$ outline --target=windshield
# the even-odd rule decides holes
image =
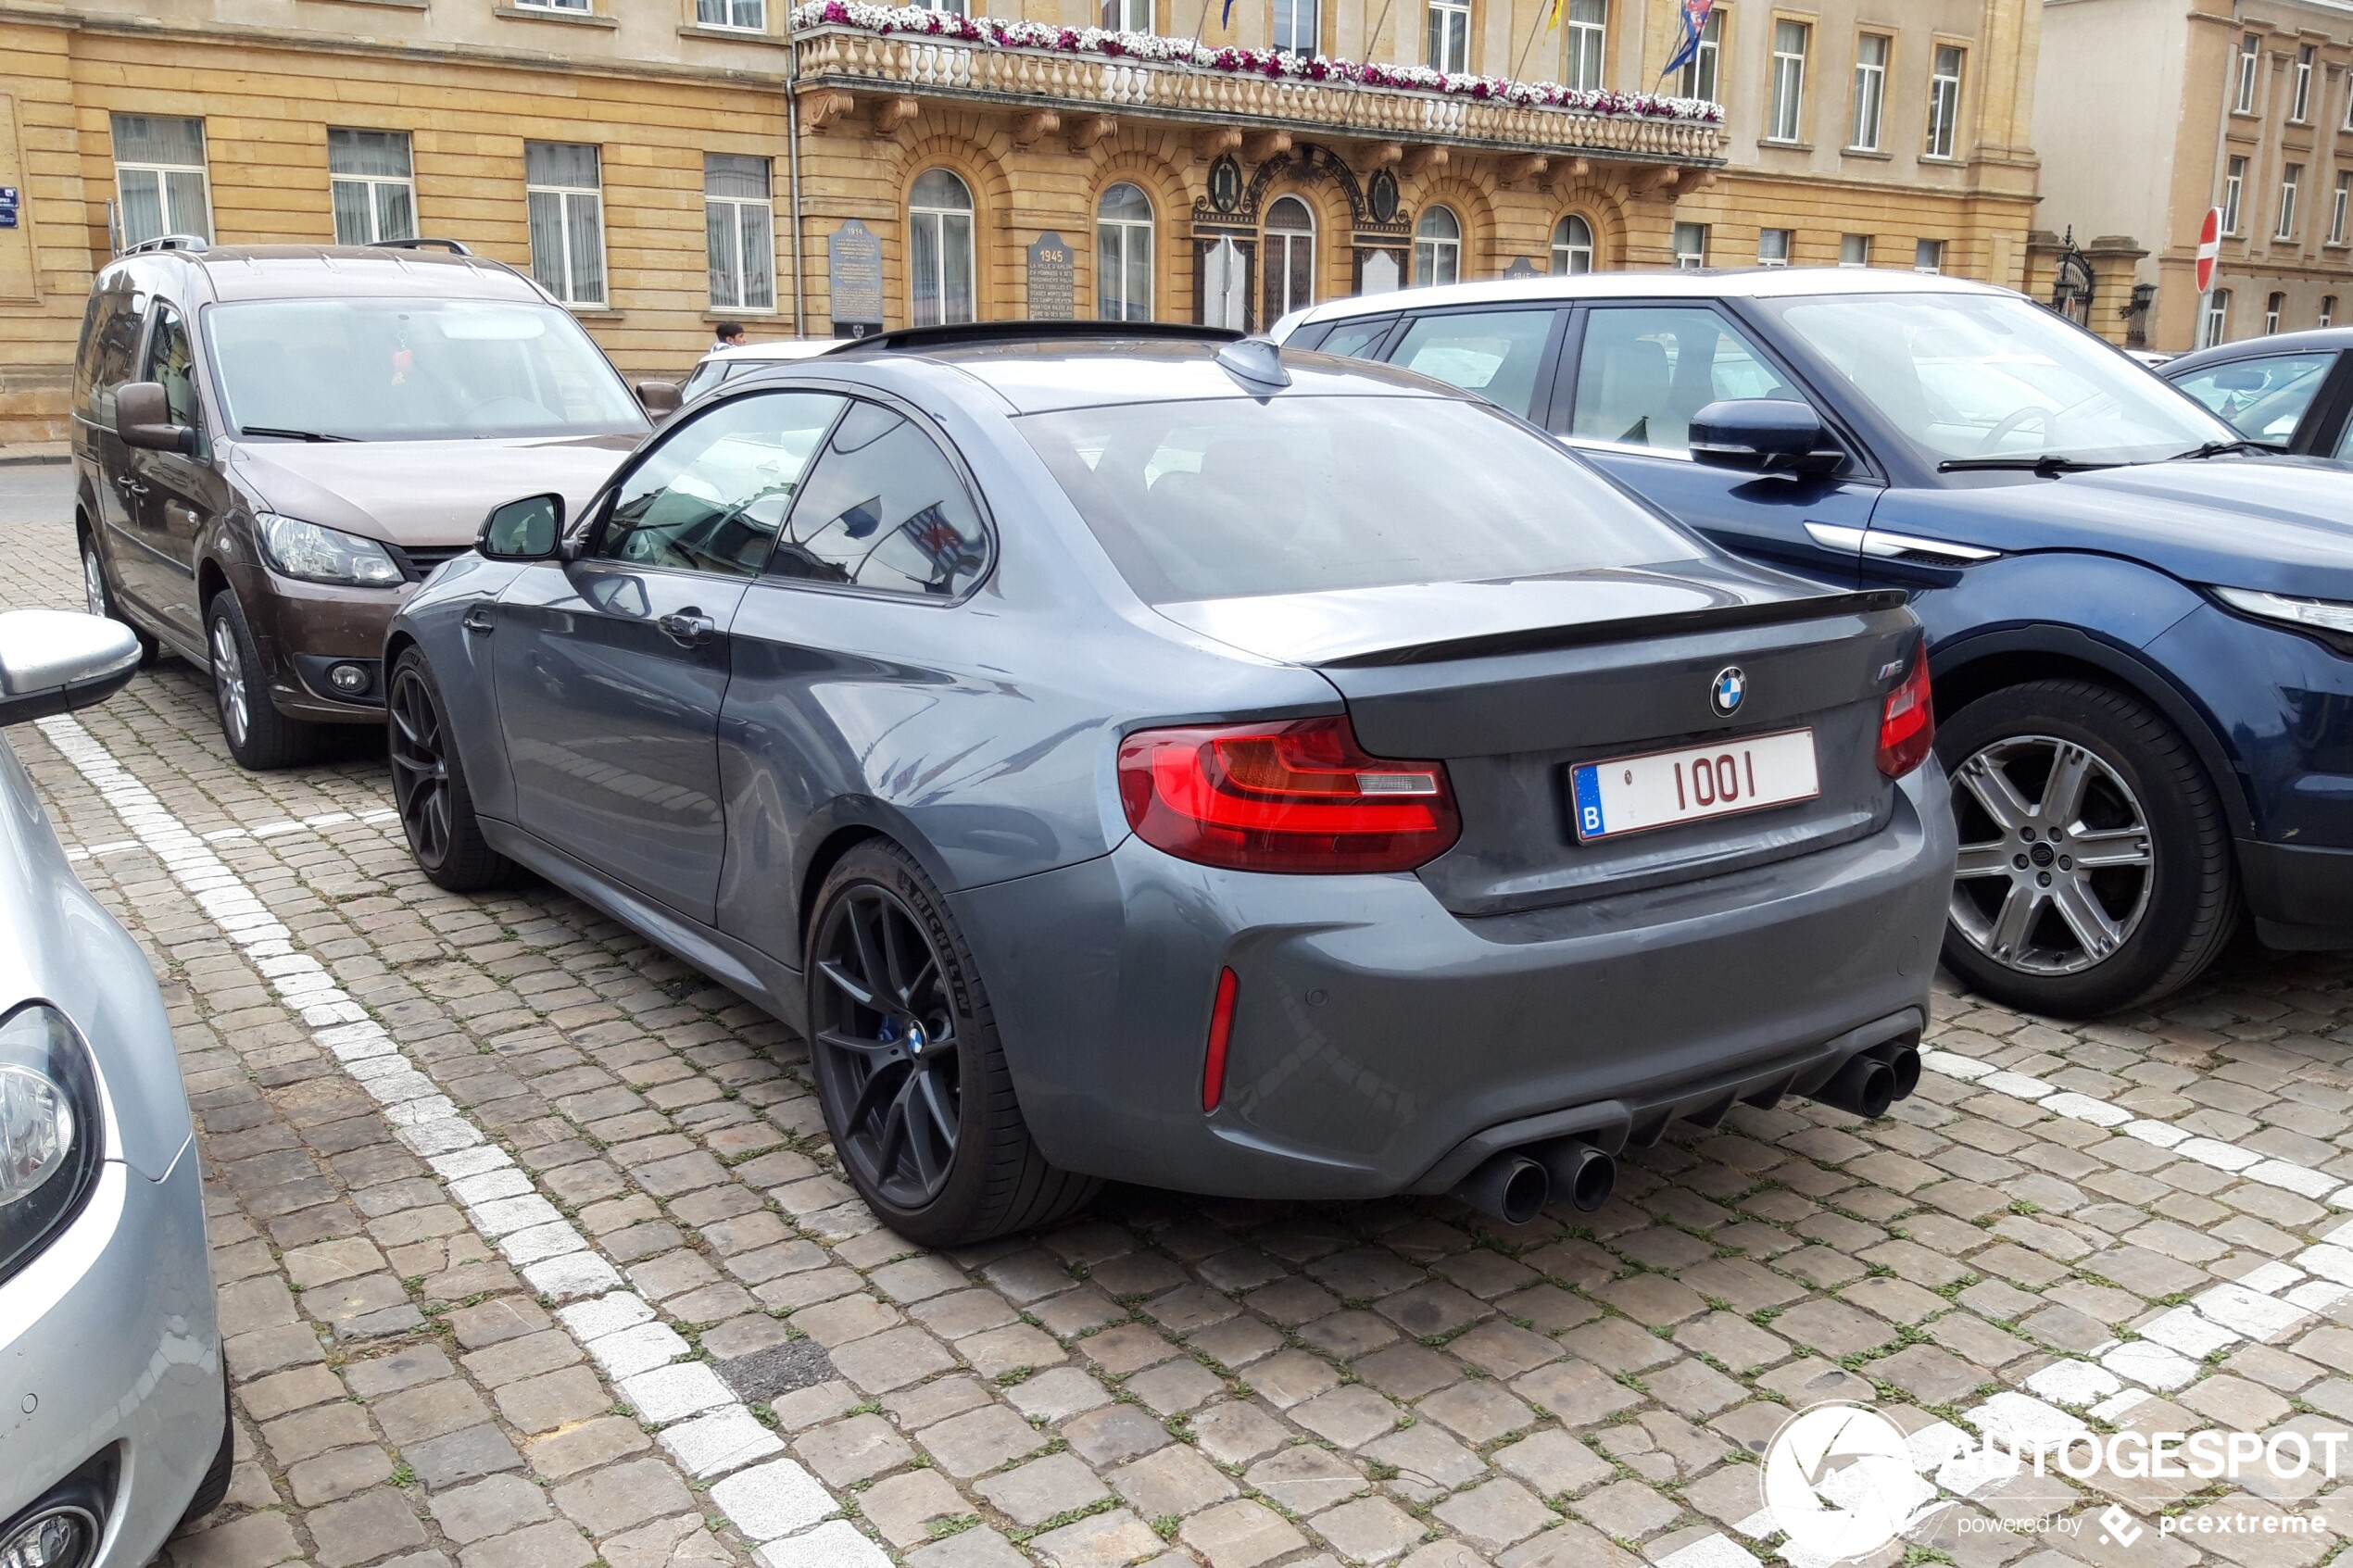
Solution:
[[[1135,592],[1152,604],[1436,583],[1478,582],[1692,559],[1701,553],[1692,542],[1543,438],[1479,403],[1452,398],[1283,395],[1264,403],[1248,398],[1155,402],[1027,416],[1016,421]]]
[[[648,427],[636,403],[601,352],[566,312],[553,307],[522,303],[421,299],[306,299],[229,304],[210,307],[204,316],[219,382],[233,424],[247,434],[307,434],[362,441],[459,439],[561,434],[639,433]]]
[[[1906,294],[1803,297],[1764,305],[1795,338],[1867,400],[1931,462],[1993,458],[2028,464],[2045,457],[2112,464],[2158,460],[2216,442],[2233,441],[2236,433],[2135,363],[2036,305],[2012,296]]]

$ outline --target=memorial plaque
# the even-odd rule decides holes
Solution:
[[[1058,233],[1048,232],[1027,248],[1027,316],[1033,320],[1069,320],[1076,318],[1075,267],[1070,247]]]
[[[1527,257],[1516,257],[1511,261],[1504,274],[1505,279],[1524,279],[1540,275],[1538,267]]]
[[[884,320],[884,294],[881,241],[862,220],[849,220],[827,238],[829,294],[833,335],[838,338],[862,338],[882,331]]]
[[[1221,238],[1203,251],[1201,265],[1203,323],[1209,326],[1239,331],[1246,329],[1248,298],[1246,259],[1233,238]]]
[[[1401,272],[1399,263],[1394,254],[1386,250],[1376,249],[1365,254],[1359,292],[1366,295],[1396,291],[1400,287]]]

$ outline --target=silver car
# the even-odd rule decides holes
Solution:
[[[13,749],[0,740],[0,1563],[73,1568],[145,1564],[180,1522],[217,1507],[228,1487],[232,1444],[192,1122],[160,995],[142,950],[78,882]],[[27,609],[0,615],[0,724],[16,725],[101,701],[132,678],[140,652],[129,628],[84,614]]]

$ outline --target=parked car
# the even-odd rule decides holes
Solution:
[[[177,1524],[219,1506],[231,1480],[232,1438],[193,1128],[164,1004],[141,948],[78,882],[15,752],[0,739],[0,1563],[61,1568],[144,1568]],[[134,674],[142,651],[128,629],[81,613],[25,609],[0,614],[0,726],[21,723],[103,700]]]
[[[2353,461],[2353,327],[2274,335],[2221,345],[2168,361],[2159,373],[2233,427],[2247,440],[2287,453]]]
[[[2102,342],[2011,292],[1958,280],[1889,271],[1773,270],[1742,274],[1597,274],[1426,289],[1320,305],[1277,324],[1278,340],[1412,368],[1479,392],[1545,427],[1611,475],[1729,550],[1838,588],[1901,588],[1924,621],[1962,846],[1944,960],[1978,992],[2030,1012],[2086,1017],[2163,997],[2203,971],[2246,912],[2263,941],[2285,949],[2353,947],[2353,504],[2341,470],[2256,455],[2236,432]]]
[[[730,383],[640,450],[583,511],[543,495],[493,511],[479,546],[404,604],[388,639],[396,799],[419,864],[444,887],[482,887],[525,865],[671,948],[806,1034],[834,1142],[856,1190],[901,1235],[941,1246],[1047,1223],[1109,1177],[1217,1194],[1330,1198],[1449,1190],[1515,1220],[1554,1193],[1598,1204],[1618,1147],[1792,1093],[1876,1114],[1911,1087],[1953,855],[1917,625],[1895,594],[1831,593],[1735,561],[1676,527],[1516,419],[1428,380],[1189,328],[1010,325],[906,332]]]
[[[393,607],[440,562],[469,548],[483,508],[521,483],[585,498],[649,427],[638,401],[571,315],[514,270],[425,241],[401,246],[220,248],[179,236],[140,245],[98,273],[82,330],[72,395],[76,513],[88,608],[132,625],[151,651],[165,646],[211,672],[229,750],[246,768],[287,766],[308,756],[321,724],[384,722],[380,644]],[[638,390],[658,408],[675,407],[676,388],[652,382]]]
[[[780,364],[795,363],[837,350],[852,340],[789,338],[713,349],[705,353],[683,385],[682,399],[689,402],[729,381]]]

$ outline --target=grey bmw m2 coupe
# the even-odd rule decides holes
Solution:
[[[728,382],[649,440],[576,518],[552,495],[513,501],[403,606],[385,649],[396,802],[420,866],[445,888],[484,888],[523,866],[610,912],[804,1032],[827,1124],[850,1181],[888,1225],[919,1243],[957,1244],[1057,1219],[1111,1178],[1210,1194],[1315,1199],[1447,1192],[1513,1222],[1552,1199],[1598,1206],[1622,1148],[1793,1094],[1873,1116],[1912,1088],[1955,852],[1918,624],[1895,593],[1831,593],[1720,554],[1508,413],[1411,373],[1186,329],[1014,325],[908,332]]]

